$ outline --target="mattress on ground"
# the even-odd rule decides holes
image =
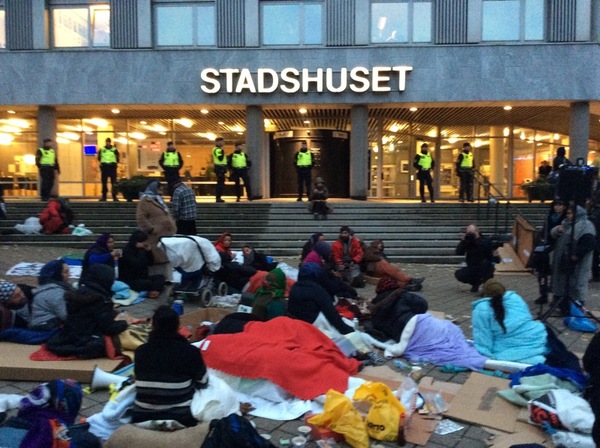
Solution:
[[[29,358],[32,353],[40,349],[40,345],[28,345],[5,342],[0,342],[0,380],[38,381],[42,382],[54,379],[69,378],[85,383],[90,383],[95,365],[107,372],[112,372],[122,364],[124,360],[103,358],[86,360],[58,361],[33,361]]]

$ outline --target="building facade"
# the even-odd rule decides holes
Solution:
[[[44,138],[54,139],[61,167],[60,194],[73,197],[100,196],[100,172],[95,154],[109,136],[121,153],[119,177],[160,176],[158,157],[171,140],[186,159],[181,173],[196,185],[198,194],[212,194],[213,175],[210,153],[216,136],[225,137],[227,154],[239,140],[253,162],[250,177],[259,197],[296,197],[295,173],[291,157],[305,139],[318,159],[314,175],[322,175],[335,196],[358,198],[407,198],[415,196],[413,159],[423,141],[428,143],[436,163],[434,177],[437,197],[456,198],[457,180],[453,165],[464,142],[473,145],[475,166],[507,196],[521,197],[520,184],[535,177],[540,162],[552,159],[557,147],[565,146],[571,159],[593,160],[600,149],[600,3],[592,0],[133,0],[0,0],[0,173],[6,196],[36,194],[37,171],[32,157]]]

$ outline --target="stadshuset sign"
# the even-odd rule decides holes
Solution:
[[[207,68],[202,70],[200,74],[202,91],[208,94],[213,94],[222,92],[231,93],[271,93],[279,91],[287,93],[308,92],[322,92],[339,93],[348,90],[359,93],[370,91],[377,92],[404,91],[408,72],[412,71],[412,66],[378,66],[370,69],[365,67],[343,68],[336,72],[331,68],[319,68],[312,71],[308,69],[285,68],[279,72],[269,68],[260,68],[253,72],[246,68]]]

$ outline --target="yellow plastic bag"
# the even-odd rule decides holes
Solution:
[[[372,404],[366,417],[366,426],[368,434],[376,440],[394,442],[398,441],[399,434],[403,434],[404,425],[406,416],[406,410],[387,385],[379,382],[367,382],[359,387],[356,391],[353,398],[356,401],[365,401]]]
[[[308,423],[321,427],[325,427],[343,435],[347,443],[355,448],[369,448],[369,437],[362,417],[359,412],[355,409],[349,398],[342,394],[330,388],[326,395],[323,413],[314,416],[308,419]]]

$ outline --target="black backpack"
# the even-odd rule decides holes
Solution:
[[[215,419],[210,422],[209,432],[200,448],[275,448],[274,445],[259,435],[257,431],[248,420],[234,413],[222,419]]]

